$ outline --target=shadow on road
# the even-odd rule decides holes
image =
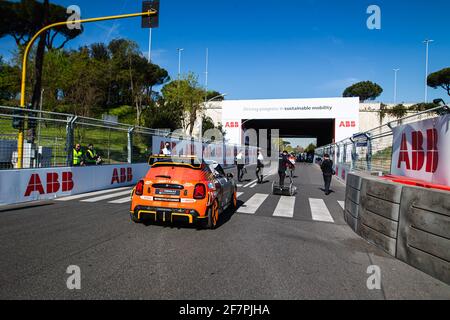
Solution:
[[[152,226],[158,226],[166,228],[177,229],[181,229],[181,228],[185,229],[208,230],[200,223],[195,223],[191,224],[184,222],[169,222],[155,221],[150,218],[146,219],[143,219],[142,224],[147,227]],[[229,207],[223,212],[219,216],[216,228],[217,229],[228,222],[234,214],[236,210]],[[245,202],[239,200],[237,202],[237,209]]]

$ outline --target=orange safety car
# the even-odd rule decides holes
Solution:
[[[214,161],[199,160],[196,156],[178,156],[156,155],[149,158],[150,168],[144,178],[139,181],[134,188],[132,194],[130,213],[131,221],[140,222],[145,219],[152,221],[170,222],[183,221],[190,224],[199,223],[208,228],[215,228],[220,214],[229,207],[236,208],[237,204],[236,184],[232,174],[226,174],[220,164]]]

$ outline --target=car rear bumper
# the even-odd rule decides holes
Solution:
[[[203,216],[200,216],[198,212],[194,209],[176,208],[159,207],[147,206],[143,206],[137,205],[131,213],[134,217],[134,218],[139,220],[144,219],[157,222],[183,222],[191,224],[195,223],[202,220],[207,217]]]

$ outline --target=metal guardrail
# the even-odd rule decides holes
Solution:
[[[96,151],[102,158],[104,164],[128,163],[137,162],[145,162],[152,149],[152,136],[167,136],[170,131],[133,126],[125,124],[62,113],[14,107],[0,106],[0,169],[9,169],[17,167],[18,128],[24,128],[24,143],[23,168],[54,167],[72,165],[73,148],[74,144],[80,143],[84,152],[88,144],[92,143]]]
[[[415,113],[396,120],[391,121],[385,124],[364,132],[361,132],[341,141],[316,148],[315,153],[316,157],[323,157],[324,154],[329,154],[336,165],[345,166],[351,170],[367,171],[367,172],[383,174],[390,173],[393,141],[393,134],[392,129],[397,126],[422,120],[435,117],[450,112],[449,106],[440,106],[431,109]]]

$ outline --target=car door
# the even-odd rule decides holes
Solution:
[[[223,169],[219,164],[216,168],[216,172],[217,170],[222,178],[223,176],[224,202],[224,206],[228,205],[231,201],[233,193],[233,182],[232,178],[228,178],[226,175],[225,171]]]

